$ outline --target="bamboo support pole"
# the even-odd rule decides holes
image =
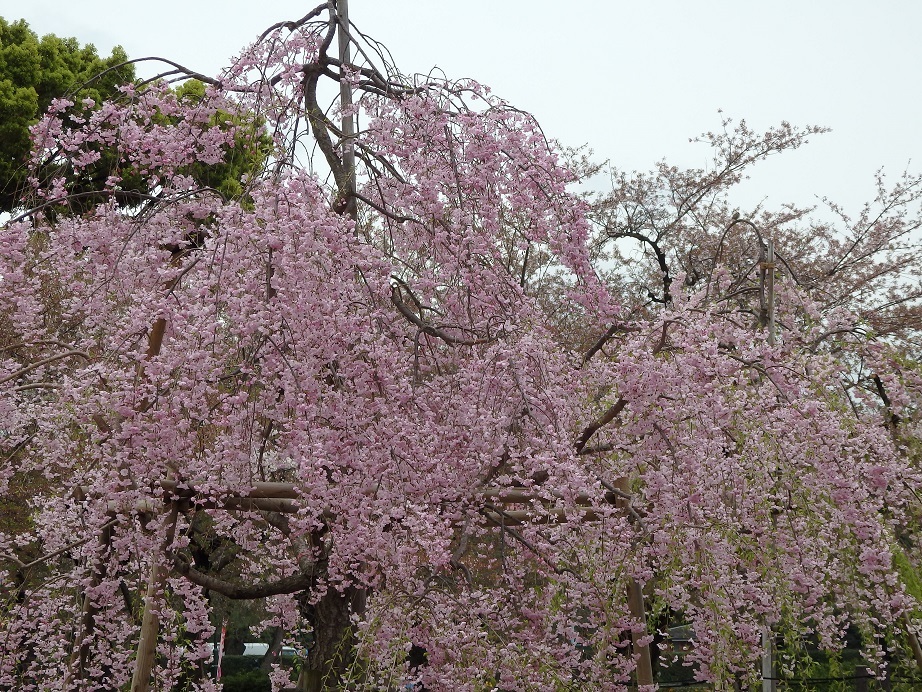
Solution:
[[[547,509],[538,514],[531,510],[504,510],[500,512],[486,510],[482,513],[492,522],[498,525],[512,525],[528,523],[539,524],[544,524],[562,522],[566,520],[568,514],[572,514],[572,510],[559,508]],[[599,520],[599,515],[591,509],[582,513],[581,522],[593,522]]]
[[[200,499],[198,490],[193,486],[179,487],[178,481],[166,479],[157,482],[167,495],[163,500],[153,496],[137,498],[131,505],[130,511],[149,514],[162,512],[166,504],[178,502],[182,511],[189,507],[201,509],[221,509],[229,511],[268,511],[286,513],[296,513],[301,505],[298,491],[294,484],[275,482],[257,482],[247,491],[217,497],[209,496]],[[600,493],[598,498],[583,492],[571,498],[572,506],[564,507],[546,507],[542,513],[531,509],[513,509],[501,511],[507,523],[523,523],[532,520],[542,523],[565,520],[578,507],[583,513],[583,521],[597,521],[601,517],[593,508],[596,502],[609,500],[607,495]],[[511,487],[490,487],[483,490],[480,496],[483,500],[500,505],[517,505],[547,502],[549,497],[540,495],[528,488]],[[123,503],[111,501],[107,505],[107,511],[113,514],[130,509]],[[486,510],[485,515],[492,520],[502,521],[501,514]],[[552,499],[565,499],[561,493],[552,492],[548,494]],[[327,509],[322,515],[329,518],[334,515]],[[84,495],[90,494],[90,487],[82,487]]]
[[[526,504],[534,501],[543,502],[549,498],[566,499],[565,495],[559,492],[541,493],[531,488],[514,486],[508,487],[498,487],[492,486],[484,489],[479,495],[484,499],[499,503]],[[301,496],[295,484],[280,482],[256,482],[246,491],[239,493],[234,492],[226,494],[222,499],[211,500],[216,503],[221,503],[231,499],[297,499]],[[193,484],[182,488],[176,480],[160,480],[158,486],[171,495],[182,498],[193,498],[200,492]],[[589,506],[600,498],[587,493],[580,493],[572,497],[572,501],[579,506]],[[83,492],[88,493],[90,488],[86,487]]]
[[[231,493],[227,497],[252,498],[269,498],[276,499],[280,498],[297,499],[299,495],[295,485],[289,483],[273,482],[257,482],[247,491],[241,494]],[[179,497],[192,497],[199,493],[194,486],[179,488],[179,483],[174,480],[162,480],[158,483],[164,491]]]

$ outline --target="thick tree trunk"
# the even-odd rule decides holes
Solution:
[[[351,614],[364,612],[366,590],[350,587],[343,593],[331,588],[316,604],[307,607],[309,620],[313,628],[313,641],[299,679],[297,689],[302,692],[320,692],[331,689],[338,689],[345,676],[355,659],[355,639],[351,621]]]
[[[260,661],[260,669],[265,672],[269,672],[272,664],[278,660],[281,652],[285,631],[282,627],[275,627],[273,633],[273,637],[268,649]]]

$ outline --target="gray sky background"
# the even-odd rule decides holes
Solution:
[[[569,145],[590,144],[599,159],[609,159],[621,169],[647,169],[662,157],[679,166],[707,166],[708,149],[687,139],[720,126],[718,110],[759,130],[786,120],[796,124],[820,124],[834,129],[800,150],[764,163],[735,199],[743,208],[765,198],[771,207],[786,201],[809,204],[826,195],[854,213],[873,195],[873,173],[882,165],[892,179],[907,169],[922,173],[922,39],[922,0],[617,0],[550,3],[543,0],[350,0],[350,16],[359,29],[387,45],[403,73],[426,72],[436,65],[450,77],[471,77],[492,87],[495,93],[537,116],[547,134]],[[216,74],[231,57],[273,22],[302,17],[316,2],[215,0],[138,2],[106,0],[0,0],[0,15],[9,20],[25,18],[37,33],[74,36],[106,53],[120,43],[131,57],[162,55],[206,74]]]

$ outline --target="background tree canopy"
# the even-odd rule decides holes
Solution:
[[[52,34],[39,38],[23,19],[12,23],[0,17],[0,182],[0,211],[9,211],[14,208],[26,180],[26,165],[30,149],[29,127],[36,123],[54,99],[67,96],[76,101],[92,99],[96,104],[116,96],[120,86],[133,82],[135,78],[134,65],[126,63],[127,55],[120,46],[115,47],[109,57],[101,58],[92,44],[81,45],[76,38],[61,38]]]
[[[23,198],[28,195],[27,180],[28,159],[31,148],[30,131],[56,98],[65,98],[77,105],[69,111],[73,123],[106,101],[118,101],[132,98],[133,91],[121,93],[129,85],[138,86],[134,65],[120,46],[115,47],[109,57],[101,59],[92,43],[82,46],[76,38],[60,38],[52,34],[39,38],[23,19],[12,24],[0,17],[0,189],[0,211],[9,212],[22,205]],[[91,208],[111,194],[122,204],[135,204],[138,200],[155,194],[159,180],[152,180],[149,173],[124,165],[119,148],[100,143],[96,148],[98,161],[75,172],[66,157],[51,156],[31,174],[45,180],[65,174],[68,211],[77,213]],[[227,199],[242,195],[241,176],[252,173],[265,162],[269,140],[256,116],[217,112],[213,116],[213,124],[236,129],[233,143],[227,146],[221,161],[211,165],[198,162],[180,172],[191,176],[201,187],[214,189]],[[187,80],[174,91],[178,102],[190,107],[206,98],[206,85],[196,80]],[[166,113],[160,113],[145,127],[174,125]],[[101,193],[111,176],[116,176],[119,184],[116,189]]]

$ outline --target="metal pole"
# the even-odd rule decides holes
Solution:
[[[769,239],[766,246],[760,249],[763,260],[761,263],[760,292],[763,326],[768,328],[768,345],[775,345],[775,311],[774,288],[775,257],[773,240]],[[773,632],[770,626],[766,624],[762,633],[762,645],[763,649],[762,662],[762,692],[776,692],[777,688],[775,658],[775,645]]]
[[[774,287],[775,259],[773,240],[769,239],[767,243],[766,261],[764,265],[765,271],[765,282],[768,319],[768,343],[773,346],[775,342],[775,310]],[[773,692],[777,690],[774,637],[770,626],[766,626],[762,633],[763,655],[762,662],[763,692]]]

